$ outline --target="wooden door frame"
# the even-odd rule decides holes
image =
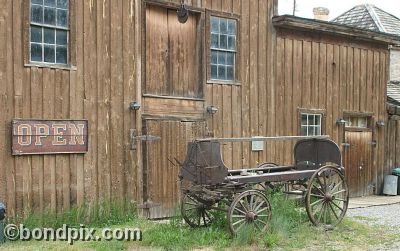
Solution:
[[[371,144],[370,156],[369,161],[370,159],[371,179],[374,179],[376,170],[375,171],[375,166],[374,164],[376,151],[373,149],[377,146],[372,145],[372,144],[375,140],[376,136],[375,127],[375,117],[373,112],[368,112],[348,111],[344,111],[343,114],[343,118],[350,117],[365,117],[369,118],[369,120],[366,128],[346,127],[344,124],[342,130],[342,135],[343,143],[347,143],[346,134],[346,132],[371,132],[371,142],[368,142],[368,144]],[[342,152],[344,162],[347,158],[347,154],[348,148],[347,149],[345,145],[343,145]],[[345,168],[347,168],[345,164],[347,163],[343,163]]]

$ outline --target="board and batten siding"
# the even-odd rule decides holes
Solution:
[[[150,104],[163,101],[144,100],[142,87],[146,46],[143,45],[146,13],[143,0],[74,1],[74,16],[71,20],[76,35],[71,48],[75,56],[74,65],[71,69],[63,69],[29,66],[24,66],[24,56],[26,52],[24,41],[26,9],[26,0],[0,0],[0,104],[2,108],[0,115],[0,200],[5,200],[9,214],[18,214],[27,208],[48,209],[62,211],[76,205],[103,200],[129,199],[140,202],[143,198],[143,162],[141,144],[137,144],[137,150],[131,150],[130,129],[136,129],[138,136],[142,134],[142,113],[151,113]],[[374,113],[375,120],[385,120],[385,86],[388,74],[388,54],[382,45],[358,44],[342,39],[286,33],[277,36],[271,20],[277,8],[277,0],[188,0],[184,3],[202,12],[225,16],[234,15],[238,20],[238,84],[225,84],[208,80],[207,70],[203,70],[202,89],[204,101],[198,101],[190,110],[197,118],[205,119],[208,132],[216,137],[233,137],[298,135],[298,108],[315,109],[325,109],[326,118],[325,131],[338,143],[342,142],[343,133],[334,122],[346,111],[364,111]],[[13,118],[58,119],[87,119],[89,124],[89,151],[85,154],[18,156],[11,156],[11,122]],[[248,143],[234,143],[224,145],[222,151],[225,164],[232,168],[253,167],[265,161],[286,164],[292,164],[293,142],[267,143],[265,151],[252,152]],[[383,164],[383,150],[384,130],[375,128],[374,137],[377,141],[377,146],[374,150],[374,175],[377,185],[381,183],[383,174],[387,172]],[[207,26],[206,22],[204,33],[204,61],[208,66]],[[170,1],[152,0],[148,4],[177,5],[179,0]],[[130,101],[138,101],[143,106],[137,111],[129,110]],[[218,112],[212,115],[205,112],[206,106],[212,104],[218,108]]]
[[[377,193],[381,193],[383,176],[390,171],[385,163],[385,128],[375,126],[377,120],[387,121],[386,102],[386,85],[388,78],[388,55],[387,45],[381,45],[373,43],[355,42],[345,38],[318,34],[302,33],[291,30],[279,29],[277,33],[276,44],[276,91],[275,95],[277,99],[275,105],[280,111],[274,115],[268,113],[267,117],[274,118],[277,124],[282,125],[279,129],[281,134],[294,134],[299,123],[294,117],[299,108],[312,109],[322,109],[325,113],[323,134],[330,135],[333,140],[340,145],[345,142],[344,126],[335,124],[338,118],[343,118],[345,113],[350,112],[372,114],[372,139],[376,141],[376,147],[372,148],[372,161],[370,178],[375,188]],[[341,147],[344,156],[346,149]]]
[[[130,129],[136,129],[141,136],[142,124],[142,112],[145,111],[142,87],[143,59],[146,55],[143,49],[143,31],[144,1],[136,0],[74,1],[72,22],[75,38],[71,43],[71,52],[75,55],[72,69],[26,66],[25,26],[27,0],[0,0],[0,104],[2,108],[0,115],[0,199],[5,201],[10,215],[22,213],[26,208],[62,211],[76,205],[103,200],[129,199],[141,202],[142,196],[142,153],[141,144],[137,144],[137,150],[131,150]],[[206,119],[209,131],[217,137],[237,137],[255,135],[275,135],[276,124],[273,119],[267,120],[266,114],[275,112],[275,103],[268,105],[266,101],[275,99],[268,93],[273,93],[274,31],[271,20],[276,7],[277,0],[187,0],[186,4],[200,10],[239,16],[239,31],[238,50],[240,55],[238,73],[240,85],[224,85],[207,82],[206,70],[203,77],[204,105],[198,105],[199,112]],[[85,154],[73,154],[18,156],[11,156],[11,122],[13,118],[33,119],[87,119],[89,124],[89,151]],[[252,152],[244,145],[226,145],[223,150],[226,164],[236,167],[256,165],[265,153]],[[205,114],[205,107],[209,104],[215,104],[219,110],[215,115]],[[131,101],[137,101],[143,105],[139,111],[133,111],[128,108]],[[180,4],[179,0],[169,1],[147,1],[165,4]]]
[[[386,147],[385,154],[386,166],[388,169],[388,171],[390,171],[394,168],[400,167],[400,117],[397,115],[392,115],[389,119],[387,124],[386,127],[387,133],[385,141],[386,141]]]
[[[74,1],[71,20],[71,30],[75,29],[76,39],[71,42],[71,52],[76,54],[72,69],[63,69],[29,66],[24,66],[24,56],[27,50],[24,44],[25,24],[28,14],[26,10],[29,0],[0,0],[0,147],[0,200],[5,201],[9,215],[20,214],[25,209],[31,208],[62,211],[74,206],[106,199],[124,199],[135,200],[138,196],[138,164],[137,153],[130,150],[129,129],[137,127],[135,113],[128,109],[129,102],[137,99],[137,90],[136,83],[140,77],[140,49],[137,45],[140,40],[140,0],[97,1]],[[11,122],[13,118],[40,119],[88,119],[89,127],[89,151],[85,154],[70,154],[19,156],[11,156]]]

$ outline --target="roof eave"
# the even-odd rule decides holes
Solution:
[[[400,45],[400,36],[392,35],[384,33],[361,29],[350,26],[318,20],[312,19],[303,18],[290,15],[283,15],[281,16],[274,16],[272,19],[273,25],[278,28],[294,29],[299,30],[310,32],[319,32],[333,35],[337,35],[353,39],[354,40],[358,40],[381,43],[395,45]]]

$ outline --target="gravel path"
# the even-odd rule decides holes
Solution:
[[[395,227],[398,226],[400,227],[400,215],[399,217],[400,209],[400,204],[391,204],[393,205],[374,206],[363,208],[348,209],[346,215],[356,219],[356,220],[370,223],[375,224],[391,226]]]
[[[393,205],[374,206],[363,208],[348,209],[345,217],[350,217],[355,220],[373,225],[382,225],[386,226],[394,231],[399,233],[400,236],[400,204],[391,204]],[[394,243],[384,244],[373,247],[367,250],[376,251],[396,251],[400,250],[400,237],[399,237],[399,241]]]

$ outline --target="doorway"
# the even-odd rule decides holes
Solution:
[[[345,116],[346,123],[345,126],[345,137],[344,160],[345,174],[349,187],[350,193],[350,197],[356,197],[365,196],[373,194],[372,177],[372,154],[374,145],[373,143],[372,120],[372,116],[356,114],[357,115],[351,115]]]

